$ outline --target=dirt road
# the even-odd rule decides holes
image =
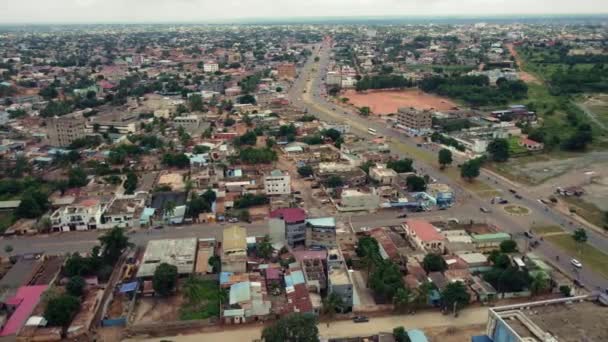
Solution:
[[[542,82],[535,76],[527,72],[523,71],[524,65],[523,61],[516,50],[513,44],[507,44],[506,46],[509,51],[514,58],[515,58],[519,71],[518,73],[521,80],[527,83],[532,83],[541,84]]]
[[[368,336],[371,334],[381,332],[391,332],[396,326],[403,326],[407,329],[417,328],[418,329],[433,328],[446,326],[459,327],[465,327],[473,325],[485,324],[487,320],[488,309],[485,307],[476,307],[462,311],[458,318],[442,315],[438,312],[421,313],[414,315],[398,315],[382,317],[372,317],[368,323],[354,323],[351,321],[342,321],[331,323],[328,328],[324,323],[319,325],[320,336],[324,338],[334,338],[354,336]],[[137,338],[126,340],[134,342],[138,341],[159,342],[163,340],[170,340],[176,342],[220,341],[228,342],[235,341],[242,342],[251,341],[260,338],[263,325],[254,326],[234,329],[227,329],[221,332],[205,333],[186,335],[182,335],[171,337],[148,339],[143,338],[138,340]]]

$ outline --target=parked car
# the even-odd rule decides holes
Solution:
[[[520,200],[524,198],[520,195],[518,194],[516,194],[513,196],[517,199],[521,199]]]
[[[574,258],[570,260],[570,262],[574,267],[578,268],[582,268],[583,266],[581,262],[576,259],[575,260]]]
[[[231,218],[227,221],[230,223],[235,223],[239,221],[238,218]]]
[[[397,218],[407,218],[408,216],[408,215],[404,213],[405,214],[398,215]]]
[[[164,225],[157,225],[152,228],[156,229],[163,229],[164,227]]]
[[[523,233],[525,234],[524,235],[528,238],[530,239],[534,237],[532,233],[527,231]]]
[[[365,316],[356,316],[353,318],[353,322],[356,323],[360,323],[369,322],[369,318]]]
[[[492,211],[484,207],[480,207],[480,211],[484,213],[489,213]]]
[[[517,191],[513,189],[509,189],[509,192],[513,193],[511,194],[516,194],[517,192]]]

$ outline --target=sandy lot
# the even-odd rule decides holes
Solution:
[[[346,91],[342,96],[348,98],[350,103],[357,107],[369,106],[374,115],[384,115],[397,112],[398,108],[403,107],[412,107],[420,110],[429,109],[433,109],[443,111],[451,110],[458,105],[450,100],[439,96],[426,93],[416,89],[409,89],[397,91],[387,91],[357,92],[353,90]]]

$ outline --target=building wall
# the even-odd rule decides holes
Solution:
[[[85,118],[79,115],[70,115],[67,116],[52,118],[47,121],[47,132],[50,145],[60,147],[67,147],[75,140],[85,137]]]
[[[298,244],[305,244],[306,240],[306,223],[304,221],[296,223],[290,224],[286,224],[286,237],[287,243],[291,246]]]
[[[264,181],[265,193],[268,195],[280,195],[291,194],[291,184],[289,175],[285,175],[281,176],[271,176],[265,177]]]
[[[337,247],[336,232],[335,228],[324,228],[308,227],[306,230],[306,247],[317,246],[321,246],[326,248]]]
[[[432,125],[432,116],[430,111],[419,111],[415,109],[409,108],[400,108],[398,112],[397,121],[400,125],[416,130],[431,129]]]

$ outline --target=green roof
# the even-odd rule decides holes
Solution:
[[[511,235],[507,233],[493,233],[489,234],[481,234],[473,235],[472,237],[473,241],[480,242],[486,241],[505,240],[509,240],[511,239]]]

